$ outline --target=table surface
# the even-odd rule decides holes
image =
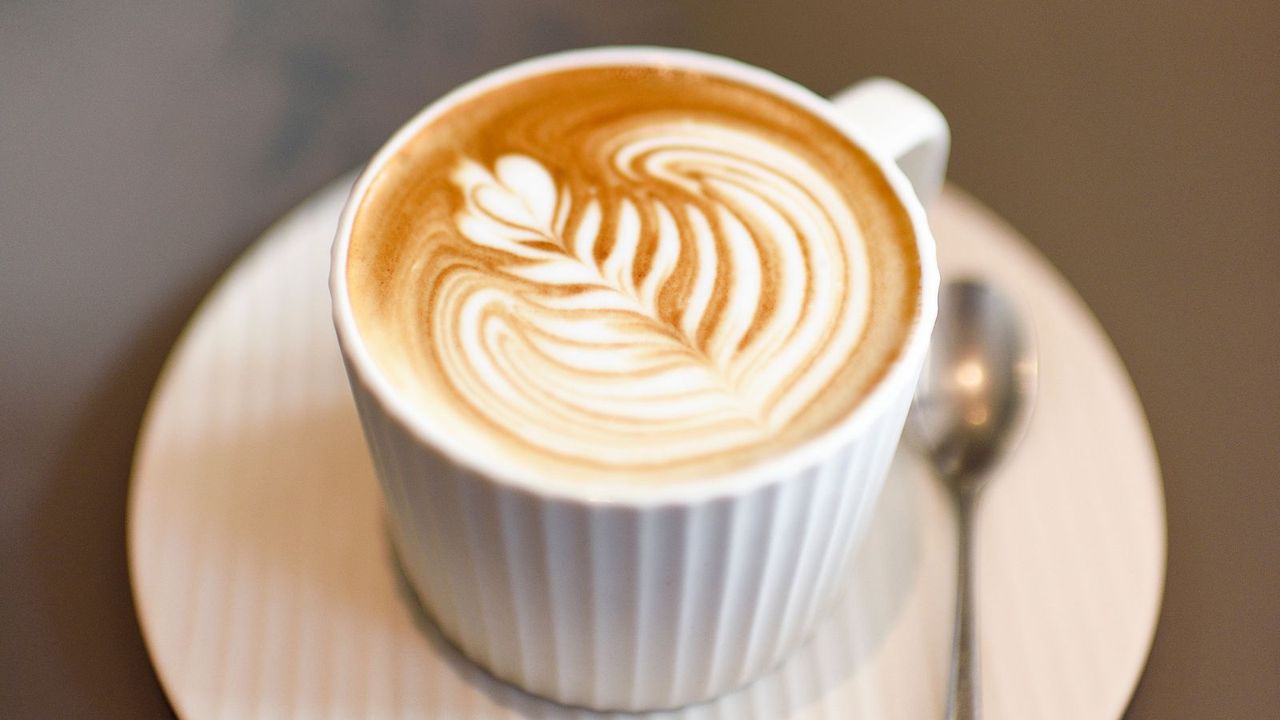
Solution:
[[[644,3],[383,0],[377,3],[232,0],[170,4],[53,1],[0,4],[0,476],[5,484],[0,510],[0,717],[164,717],[172,715],[142,645],[128,585],[124,546],[125,503],[136,431],[159,368],[188,315],[218,276],[274,219],[335,176],[359,164],[411,113],[459,82],[505,62],[566,47],[626,42],[688,46],[746,59],[828,94],[867,74],[894,76],[927,94],[947,113],[955,138],[950,176],[1022,230],[1077,288],[1111,335],[1147,409],[1165,477],[1169,536],[1168,586],[1151,658],[1126,718],[1280,717],[1280,532],[1280,441],[1280,235],[1280,3],[953,3],[935,7],[796,0],[773,4],[655,0]]]

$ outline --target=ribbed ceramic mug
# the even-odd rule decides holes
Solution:
[[[522,62],[475,80],[435,102],[411,120],[377,153],[351,192],[334,245],[330,280],[336,328],[351,385],[384,494],[394,542],[404,571],[441,632],[474,661],[521,688],[564,703],[600,709],[638,710],[675,707],[710,698],[751,681],[780,662],[806,638],[849,581],[850,564],[895,450],[934,322],[938,280],[934,246],[923,207],[940,189],[949,141],[946,123],[931,103],[894,81],[866,81],[828,101],[774,74],[736,61],[694,52],[659,48],[606,48],[568,52]],[[871,154],[911,218],[921,265],[919,307],[904,350],[855,411],[824,434],[735,473],[696,481],[612,486],[506,476],[450,440],[448,430],[425,421],[383,376],[362,341],[352,313],[345,271],[354,216],[380,167],[420,128],[463,101],[513,80],[569,68],[622,63],[681,67],[734,79],[784,98],[825,120]]]

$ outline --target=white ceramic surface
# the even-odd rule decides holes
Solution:
[[[139,440],[128,519],[130,564],[141,624],[162,683],[180,715],[188,719],[265,717],[588,718],[597,714],[553,705],[492,679],[449,646],[413,601],[391,555],[380,496],[332,334],[325,280],[333,229],[350,179],[333,184],[280,223],[228,273],[192,319],[160,379]],[[1106,337],[1068,286],[1009,229],[966,196],[948,188],[932,216],[944,274],[979,270],[1020,295],[1039,330],[1043,364],[1040,401],[1026,440],[1001,469],[982,510],[979,561],[985,699],[989,718],[1114,718],[1122,712],[1145,660],[1158,611],[1164,572],[1164,514],[1158,468],[1141,408]],[[744,690],[660,718],[928,718],[940,715],[951,622],[953,527],[944,496],[910,454],[898,455],[854,565],[852,587],[809,643],[779,668]]]
[[[524,61],[486,75],[436,100],[393,135],[357,180],[338,225],[329,278],[338,342],[387,507],[388,526],[408,580],[446,638],[494,675],[547,698],[588,708],[638,710],[678,707],[718,696],[762,675],[802,644],[847,585],[849,566],[882,487],[925,356],[937,308],[938,275],[933,238],[912,182],[935,191],[942,181],[948,128],[937,109],[923,97],[887,79],[848,90],[839,106],[784,78],[737,61],[691,51],[649,47],[615,47],[568,51]],[[355,219],[369,191],[407,143],[439,118],[463,110],[477,97],[525,79],[578,68],[619,66],[682,68],[760,88],[829,123],[865,148],[910,224],[920,272],[915,311],[899,350],[853,410],[823,430],[747,465],[680,482],[626,482],[604,473],[585,482],[511,461],[507,452],[472,443],[456,415],[434,413],[392,382],[359,331],[346,277]],[[503,181],[514,208],[538,207],[549,192],[548,218],[556,212],[556,181],[518,181],[516,174]],[[830,308],[851,348],[858,342],[857,304]],[[785,387],[760,384],[717,361],[716,374],[766,396]],[[904,155],[925,150],[930,160],[909,179],[888,148]],[[663,452],[676,438],[663,434],[646,452]],[[803,361],[821,378],[823,357],[805,355]],[[469,354],[465,333],[443,343]],[[606,264],[629,255],[619,238]],[[534,417],[548,418],[554,405],[525,408]],[[830,286],[815,276],[804,286],[815,294]],[[818,197],[821,176],[815,176],[802,190]],[[542,442],[556,440],[554,420],[545,420],[537,428],[553,430]],[[482,374],[456,387],[487,387]],[[879,141],[894,129],[902,147]],[[814,301],[806,309],[826,318],[824,304]],[[816,245],[805,252],[821,264],[825,256]],[[650,391],[671,392],[673,387],[650,380]],[[505,393],[473,403],[498,406]],[[714,434],[696,452],[715,452]],[[775,348],[769,356],[786,363],[786,352]],[[791,161],[781,150],[769,163]],[[859,247],[851,234],[846,251]]]

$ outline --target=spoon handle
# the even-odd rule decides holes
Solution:
[[[980,672],[974,598],[974,584],[973,561],[974,543],[972,518],[976,502],[977,492],[962,490],[957,493],[957,524],[958,544],[955,624],[946,718],[950,720],[981,720],[980,696]]]

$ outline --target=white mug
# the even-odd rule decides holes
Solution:
[[[896,448],[936,315],[938,277],[934,246],[923,207],[941,187],[949,142],[947,125],[933,104],[892,80],[876,79],[852,87],[830,102],[779,76],[737,61],[690,51],[645,47],[578,50],[527,60],[484,76],[444,96],[414,117],[376,154],[353,188],[334,243],[330,283],[336,329],[354,396],[385,498],[391,532],[405,575],[443,634],[467,656],[502,679],[559,702],[599,709],[634,710],[669,708],[705,700],[747,683],[779,663],[805,640],[848,582],[851,560]],[[845,133],[874,159],[911,218],[921,267],[919,309],[904,350],[853,413],[824,434],[732,474],[697,481],[600,487],[580,482],[510,477],[450,441],[447,432],[424,421],[381,373],[357,331],[344,272],[354,216],[379,169],[422,127],[467,99],[521,78],[565,69],[619,63],[681,67],[730,78],[787,99]]]

